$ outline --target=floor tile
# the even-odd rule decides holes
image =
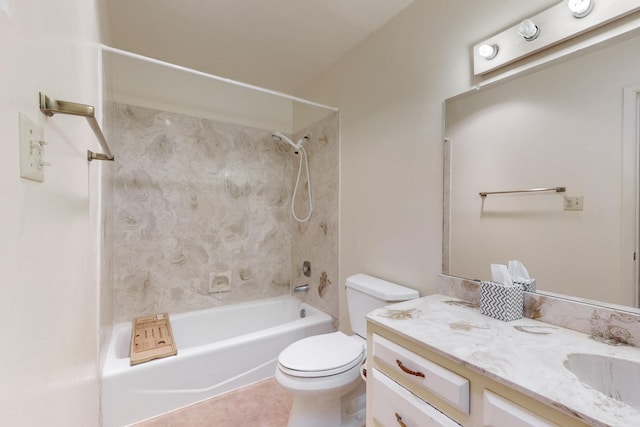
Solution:
[[[274,377],[267,379],[204,401],[179,409],[135,425],[134,427],[263,427],[286,427],[288,418],[292,403],[292,396],[278,385]]]

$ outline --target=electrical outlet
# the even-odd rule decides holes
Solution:
[[[582,211],[583,209],[583,196],[564,196],[564,210],[567,211]]]

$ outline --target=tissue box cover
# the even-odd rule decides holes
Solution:
[[[522,286],[524,291],[529,292],[536,292],[536,279],[530,279],[526,280],[514,280],[513,283],[514,285],[518,285]]]
[[[523,314],[523,289],[521,285],[508,285],[487,281],[482,281],[480,289],[480,313],[503,321],[510,321],[522,318]]]

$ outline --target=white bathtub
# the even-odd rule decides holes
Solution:
[[[128,357],[132,322],[121,323],[114,326],[102,373],[102,411],[103,427],[120,427],[137,422],[269,377],[274,375],[279,354],[286,346],[304,337],[333,331],[331,317],[291,296],[275,298],[209,309],[170,316],[174,336],[179,355],[130,366]],[[305,309],[306,317],[301,318],[300,310]]]

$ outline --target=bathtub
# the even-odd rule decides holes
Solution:
[[[102,427],[120,427],[164,413],[264,379],[274,375],[279,353],[288,345],[305,337],[334,331],[330,316],[290,296],[286,296],[173,315],[169,315],[179,354],[133,366],[128,362],[131,332],[131,322],[120,323],[114,326],[102,370]],[[305,316],[301,318],[303,308]]]

